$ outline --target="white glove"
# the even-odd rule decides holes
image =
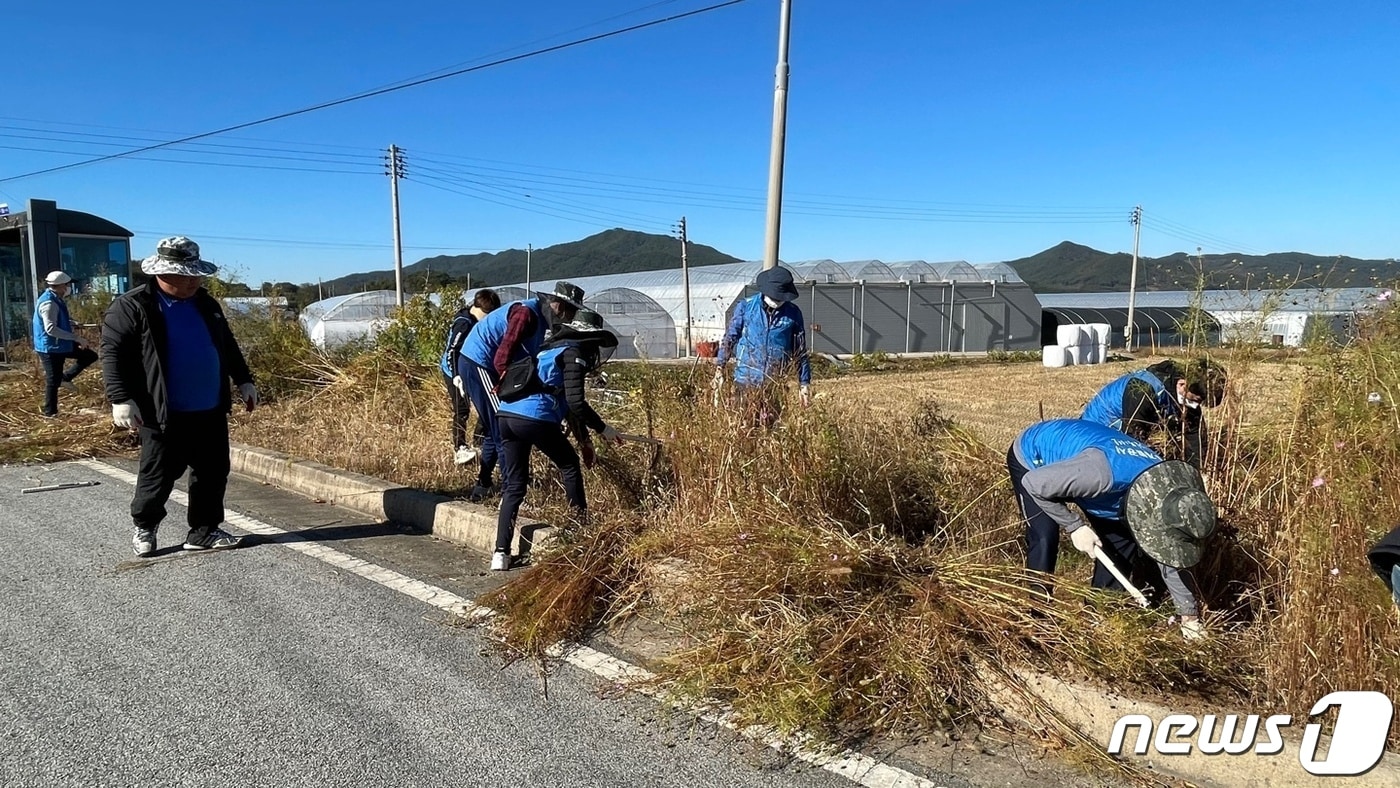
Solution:
[[[452,384],[457,391],[460,397],[465,398],[469,395],[465,392],[465,387],[463,378],[459,375],[453,377]]]
[[[113,421],[116,426],[123,429],[132,430],[139,429],[143,424],[138,407],[134,401],[128,401],[113,405],[112,414]]]
[[[799,389],[800,399],[803,407],[809,407],[811,403],[810,385],[801,385]]]
[[[80,349],[88,349],[89,345],[86,341],[81,338],[74,339],[76,347]]]
[[[1198,616],[1182,616],[1181,621],[1181,631],[1184,639],[1189,641],[1202,639],[1206,636],[1205,629]]]
[[[1101,547],[1101,540],[1091,527],[1087,525],[1082,525],[1070,534],[1074,547],[1089,556],[1093,557],[1095,548]]]
[[[623,443],[623,439],[618,431],[610,425],[606,425],[600,434],[604,441],[619,445]]]
[[[256,386],[250,382],[239,385],[239,393],[247,411],[252,411],[259,402]]]

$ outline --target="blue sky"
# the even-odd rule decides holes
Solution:
[[[782,258],[1005,261],[1069,240],[1112,251],[1132,249],[1131,206],[1144,206],[1142,254],[1296,251],[1375,258],[1400,257],[1400,144],[1400,2],[1297,2],[1059,3],[1001,0],[794,0]],[[135,231],[133,254],[148,255],[161,235],[188,234],[245,281],[306,281],[392,266],[388,181],[379,161],[390,142],[404,148],[409,176],[401,188],[406,263],[433,254],[548,246],[617,226],[659,233],[686,215],[693,240],[747,259],[761,259],[779,1],[748,2],[658,27],[130,159],[0,183],[0,199],[18,211],[31,196],[102,215]],[[6,101],[0,109],[0,178],[269,116],[444,69],[478,63],[709,5],[707,0],[309,2],[305,0],[117,4],[72,0],[6,8]]]

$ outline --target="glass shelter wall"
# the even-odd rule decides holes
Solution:
[[[130,247],[128,239],[97,236],[60,235],[59,242],[61,269],[75,279],[75,293],[99,292],[122,293],[128,289],[130,282]]]

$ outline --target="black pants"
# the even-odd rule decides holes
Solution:
[[[1060,525],[1043,511],[1026,492],[1022,481],[1028,471],[1017,458],[1013,447],[1008,452],[1006,462],[1011,481],[1026,527],[1027,569],[1053,574],[1056,567],[1061,535]],[[1142,551],[1125,523],[1120,520],[1109,520],[1084,513],[1089,525],[1101,539],[1104,552],[1124,575],[1131,578],[1135,567],[1142,559]],[[1095,559],[1092,586],[1096,588],[1123,591],[1123,587],[1106,567]],[[1039,589],[1048,595],[1051,591],[1049,584],[1037,584]]]
[[[138,528],[155,529],[167,515],[165,505],[176,482],[188,469],[191,473],[188,488],[188,525],[192,529],[218,526],[224,519],[223,503],[230,469],[229,431],[227,413],[217,410],[191,413],[171,413],[164,431],[144,427],[140,429],[141,450],[135,495],[131,507],[133,522]]]
[[[473,406],[469,397],[463,395],[454,385],[451,377],[443,375],[450,401],[452,417],[452,446],[454,450],[459,447],[471,445],[482,446],[486,438],[484,426],[481,419],[478,419],[473,435],[473,442],[469,444],[466,438],[467,426]]]
[[[45,372],[45,394],[42,413],[47,416],[57,415],[57,400],[59,387],[63,381],[72,381],[83,371],[98,360],[98,354],[87,348],[78,348],[68,353],[38,353]],[[75,362],[65,371],[65,362],[71,358]]]
[[[514,535],[515,522],[530,481],[530,455],[533,448],[539,448],[560,471],[568,503],[581,513],[586,510],[586,500],[580,458],[560,425],[500,413],[497,419],[502,444],[504,477],[502,499],[498,516],[495,551],[510,551]]]

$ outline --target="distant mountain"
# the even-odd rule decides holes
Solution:
[[[1298,286],[1344,287],[1389,284],[1400,278],[1400,269],[1394,261],[1321,256],[1292,252],[1257,256],[1238,254],[1205,254],[1200,260],[1182,252],[1159,258],[1140,257],[1137,286],[1143,290],[1178,290],[1195,288],[1199,266],[1207,288],[1235,289]],[[680,248],[677,238],[615,228],[578,240],[532,251],[530,279],[543,283],[565,278],[679,267]],[[1037,293],[1126,291],[1129,287],[1132,257],[1124,252],[1109,253],[1066,241],[1030,257],[1007,261]],[[404,267],[404,281],[409,292],[423,292],[449,282],[464,285],[469,274],[472,285],[500,285],[525,281],[526,250],[513,249],[495,253],[429,257]],[[284,294],[298,294],[298,301],[315,298],[318,292],[341,294],[366,289],[394,289],[392,269],[352,274],[317,285],[279,284]],[[687,257],[691,267],[735,262],[739,259],[708,246],[692,243]]]
[[[1186,290],[1195,289],[1199,271],[1203,274],[1206,288],[1234,289],[1255,288],[1271,289],[1291,286],[1358,287],[1390,283],[1400,276],[1400,269],[1392,260],[1365,260],[1343,256],[1325,257],[1303,253],[1289,252],[1258,256],[1239,254],[1205,254],[1198,260],[1195,256],[1179,253],[1159,258],[1139,257],[1137,287],[1143,290]],[[1007,262],[1037,293],[1128,291],[1130,283],[1132,257],[1127,253],[1109,253],[1066,241],[1033,256]]]
[[[531,281],[552,282],[559,279],[680,267],[680,241],[675,237],[618,229],[611,229],[580,240],[533,250],[529,256]],[[509,284],[526,280],[526,250],[511,249],[496,253],[429,257],[404,267],[405,287],[414,293],[426,290],[428,284],[439,285],[447,281],[464,284],[469,274],[473,286]],[[344,293],[363,289],[378,289],[386,283],[389,290],[393,288],[394,273],[391,269],[349,275],[322,283],[326,292]],[[690,242],[686,261],[691,266],[703,266],[740,261],[709,246]]]

